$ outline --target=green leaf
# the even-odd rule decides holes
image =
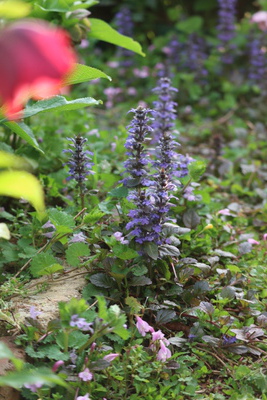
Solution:
[[[64,96],[56,96],[54,97],[36,102],[35,104],[26,106],[24,113],[24,118],[30,117],[37,114],[42,112],[57,111],[68,111],[75,110],[81,108],[97,105],[103,103],[90,97],[76,99],[68,101]]]
[[[144,247],[144,250],[148,256],[155,260],[157,260],[157,259],[159,255],[158,247],[155,243],[151,242],[147,242]]]
[[[166,309],[162,309],[158,311],[156,317],[156,323],[159,324],[165,324],[177,318],[176,312],[172,310]]]
[[[202,18],[199,16],[191,16],[193,17],[186,18],[186,19],[181,21],[176,24],[176,28],[179,30],[184,32],[188,34],[191,34],[200,30],[203,24],[203,18]]]
[[[146,266],[144,265],[138,265],[134,266],[134,267],[132,271],[135,277],[136,276],[141,276],[146,274],[148,270]]]
[[[36,350],[31,346],[27,346],[25,349],[26,353],[32,358],[44,358],[48,357],[49,359],[56,360],[61,360],[66,361],[70,358],[68,353],[64,353],[60,350],[58,346],[54,344],[50,345],[51,344],[43,346],[40,349]]]
[[[107,319],[108,315],[107,307],[106,306],[106,302],[104,297],[97,296],[98,304],[98,314],[99,318],[101,318],[105,321]]]
[[[39,368],[37,369],[28,369],[21,371],[11,372],[4,376],[0,377],[0,386],[8,386],[12,387],[16,389],[20,389],[24,384],[33,384],[40,383],[45,384],[50,386],[54,386],[54,384],[60,385],[68,388],[67,383],[57,375],[51,372],[51,369],[47,368]]]
[[[76,331],[69,332],[68,335],[68,347],[78,349],[84,345],[88,340],[90,335],[86,334],[85,334],[78,330],[74,330]],[[63,349],[65,348],[65,344],[66,334],[62,332],[60,332],[56,337],[56,341],[59,346]]]
[[[38,142],[36,140],[30,127],[26,125],[26,124],[22,122],[6,121],[5,120],[4,125],[6,126],[13,132],[15,133],[19,136],[29,144],[42,153],[44,153],[39,146]]]
[[[5,196],[13,197],[18,199],[23,198],[31,203],[34,208],[40,213],[44,212],[45,208],[44,201],[44,196],[41,184],[36,177],[29,173],[24,171],[5,171],[0,173],[0,195]]]
[[[22,169],[26,169],[30,167],[30,165],[24,158],[17,156],[16,156],[11,153],[0,151],[0,168],[7,168]]]
[[[188,169],[190,178],[195,181],[197,182],[204,173],[206,169],[206,165],[205,162],[201,161],[196,161],[189,164]]]
[[[64,82],[64,85],[70,85],[88,81],[100,78],[104,78],[109,80],[112,81],[111,77],[110,77],[100,70],[81,64],[76,64],[75,69],[66,79]]]
[[[116,244],[112,249],[114,254],[119,258],[123,260],[127,260],[135,258],[139,255],[138,254],[135,250],[130,248],[125,245],[121,244]]]
[[[8,226],[4,223],[0,223],[0,239],[10,240],[11,236]]]
[[[139,303],[137,299],[131,296],[129,296],[125,299],[125,303],[130,307],[130,314],[136,314],[142,309],[142,305]]]
[[[0,4],[0,15],[1,19],[4,18],[23,18],[30,14],[31,9],[31,5],[27,3],[21,1],[15,0],[10,0],[6,1],[1,1]]]
[[[84,287],[82,293],[83,298],[85,298],[87,300],[92,299],[90,298],[94,297],[98,295],[101,295],[103,290],[101,292],[101,289],[97,289],[93,284],[90,283]]]
[[[99,40],[102,40],[122,47],[132,51],[143,56],[145,56],[139,43],[135,41],[131,38],[123,35],[119,33],[115,30],[109,25],[105,22],[101,20],[93,18],[90,18],[91,29],[90,32],[90,37],[93,37]]]
[[[35,277],[38,277],[44,275],[48,275],[59,270],[62,270],[63,268],[51,254],[47,253],[39,253],[33,257],[31,264],[30,269],[31,274]]]
[[[69,265],[70,264],[72,266],[78,266],[81,262],[79,258],[80,257],[90,256],[90,251],[87,244],[83,243],[74,243],[67,249],[66,254],[66,259]]]
[[[15,358],[15,357],[12,352],[7,345],[4,344],[6,343],[0,342],[0,359],[4,359],[5,358],[10,359]]]
[[[43,4],[36,4],[35,2],[35,6],[39,7],[41,10],[53,12],[62,12],[64,13],[69,11],[70,10],[68,4],[63,0],[46,0],[41,3]]]
[[[200,218],[194,209],[192,208],[193,209],[189,209],[184,213],[183,217],[183,221],[186,227],[192,229],[196,228],[200,222]]]
[[[126,340],[130,337],[130,332],[122,326],[120,326],[116,327],[113,331],[115,333],[123,339]]]
[[[73,228],[75,225],[75,223],[72,216],[67,213],[66,212],[55,209],[51,209],[48,211],[48,215],[50,220],[56,227],[60,226],[64,226],[69,228]]]
[[[127,197],[128,193],[128,188],[124,186],[122,186],[117,188],[116,188],[110,191],[109,195],[113,196],[111,197],[123,198]]]
[[[130,286],[144,286],[152,284],[152,283],[151,279],[145,276],[134,276],[129,283]]]
[[[165,256],[178,257],[180,254],[180,252],[178,248],[172,245],[166,244],[163,245],[159,247],[159,252],[161,257]]]
[[[105,213],[101,211],[97,208],[94,208],[92,211],[84,216],[83,223],[91,225],[95,225],[105,214]]]
[[[114,282],[113,279],[106,274],[104,273],[96,273],[98,274],[91,275],[90,278],[90,282],[96,286],[99,287],[110,288],[114,286]]]

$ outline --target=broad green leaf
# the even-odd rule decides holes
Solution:
[[[29,126],[22,122],[8,121],[4,121],[4,125],[8,127],[10,130],[18,135],[29,144],[35,148],[42,153],[44,153],[43,152],[39,146],[39,145],[34,136],[32,131]]]
[[[83,243],[72,243],[66,251],[66,259],[69,265],[70,264],[72,266],[79,266],[79,265],[81,262],[79,258],[82,257],[88,256],[90,255],[90,251],[87,244]]]
[[[143,307],[136,298],[132,296],[128,296],[125,300],[125,302],[130,308],[130,312],[131,314],[135,314],[139,312],[142,308]]]
[[[62,269],[64,268],[59,264],[57,262],[56,258],[51,255],[52,254],[46,253],[39,253],[33,257],[31,264],[30,269],[31,274],[35,277],[38,277],[44,275],[48,275],[57,271],[51,271],[49,268],[56,266],[56,267],[59,266],[61,270]]]
[[[84,216],[83,222],[84,224],[95,225],[105,214],[105,213],[101,211],[97,208],[92,209],[89,213]]]
[[[76,64],[75,70],[65,79],[64,84],[65,85],[70,85],[88,81],[100,78],[105,78],[109,80],[111,80],[111,78],[103,72],[100,70],[81,64]]]
[[[127,49],[132,51],[143,56],[145,56],[139,43],[135,41],[131,38],[123,35],[119,33],[115,30],[109,25],[105,22],[101,20],[93,18],[90,18],[91,29],[89,35],[99,40],[102,40]]]
[[[191,34],[200,30],[203,24],[203,19],[199,16],[193,16],[189,18],[188,18],[177,23],[176,26],[177,29],[184,32],[188,34]]]
[[[64,353],[60,350],[56,344],[48,344],[50,345],[46,345],[39,347],[36,351],[32,346],[28,345],[25,349],[26,353],[32,358],[43,358],[48,357],[49,359],[56,360],[61,360],[66,361],[70,358],[68,353]]]
[[[16,198],[23,198],[31,203],[34,208],[39,212],[44,212],[45,208],[44,200],[44,196],[42,187],[40,183],[35,176],[27,172],[23,171],[5,171],[0,173],[0,195],[13,197]]]
[[[20,1],[14,0],[9,0],[7,1],[1,1],[0,4],[0,17],[3,18],[21,18],[25,17],[30,14],[31,8],[31,4]]]
[[[12,387],[16,389],[20,389],[24,384],[28,384],[41,383],[45,385],[54,386],[54,384],[60,385],[69,388],[66,382],[58,376],[56,374],[52,373],[51,369],[47,368],[39,368],[37,369],[29,369],[21,371],[11,372],[4,376],[0,377],[0,386],[8,386]]]
[[[14,356],[12,352],[6,344],[2,342],[0,342],[0,359],[4,359],[5,358],[10,359],[14,358]]]
[[[206,169],[206,165],[205,162],[201,161],[196,161],[189,164],[188,169],[190,177],[195,181],[199,181],[200,178],[204,173]]]
[[[35,6],[39,7],[41,10],[53,12],[65,12],[63,13],[70,11],[70,9],[67,3],[63,0],[46,0],[39,3],[42,3],[40,4],[36,4],[35,2]]]
[[[99,3],[99,1],[93,0],[87,0],[83,2],[82,3],[77,1],[78,2],[74,2],[71,0],[64,0],[68,3],[71,4],[70,8],[71,10],[82,9],[84,8],[87,9]]]
[[[0,239],[3,239],[10,240],[11,237],[10,232],[7,225],[4,223],[0,223]]]
[[[24,118],[30,117],[37,114],[42,112],[57,111],[69,111],[77,109],[91,106],[101,104],[101,101],[96,100],[90,97],[76,99],[68,101],[64,96],[56,96],[51,98],[39,101],[32,105],[28,105],[25,109],[23,114]]]
[[[144,247],[145,253],[150,257],[156,261],[159,255],[158,247],[155,243],[151,242],[147,242]]]
[[[29,168],[30,164],[24,159],[21,157],[19,157],[7,152],[0,151],[0,168],[8,168],[21,169],[25,169]]]
[[[72,228],[75,226],[75,222],[72,216],[66,212],[65,211],[61,211],[54,208],[55,209],[49,209],[48,214],[50,220],[56,227],[57,228],[61,226],[66,226],[64,227]]]
[[[105,321],[107,319],[108,315],[106,304],[105,298],[104,297],[96,296],[98,303],[98,314],[99,318],[101,318]]]
[[[98,273],[90,276],[90,278],[89,278],[91,283],[98,287],[110,288],[114,286],[114,280],[106,274],[104,273]]]
[[[132,249],[125,245],[121,244],[116,244],[112,249],[113,253],[119,258],[123,260],[127,260],[135,258],[139,255],[138,254],[134,249]]]
[[[142,286],[151,285],[152,283],[151,279],[145,276],[134,276],[129,283],[130,286]]]
[[[85,334],[78,330],[74,330],[76,331],[69,332],[68,335],[68,347],[78,349],[84,345],[85,345],[89,338],[89,334]],[[57,335],[56,340],[57,344],[63,349],[65,348],[66,336],[64,333],[65,332],[61,332]]]

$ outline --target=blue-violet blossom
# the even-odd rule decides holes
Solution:
[[[222,53],[221,61],[226,64],[231,64],[233,61],[233,52],[234,46],[230,43],[235,36],[235,22],[236,6],[237,0],[217,0],[219,5],[218,16],[219,21],[217,27],[218,34],[218,38],[220,41],[220,45],[219,49]]]

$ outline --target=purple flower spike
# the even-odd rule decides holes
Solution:
[[[267,69],[267,58],[265,50],[265,33],[261,33],[258,35],[256,35],[256,32],[252,32],[252,36],[248,42],[249,50],[249,66],[248,77],[251,83],[256,85],[262,86],[264,81]]]
[[[84,145],[88,140],[78,135],[73,138],[67,138],[71,143],[70,145],[72,149],[65,150],[62,152],[70,154],[70,159],[65,165],[69,165],[69,176],[68,180],[72,179],[76,180],[78,184],[83,184],[86,179],[87,175],[93,174],[93,170],[92,172],[91,169],[94,164],[91,162],[91,158],[89,156],[93,155],[93,153],[88,151],[84,151]]]
[[[233,52],[234,46],[230,43],[235,36],[235,22],[236,6],[237,0],[218,0],[219,9],[218,14],[219,19],[217,28],[218,34],[218,38],[220,41],[220,45],[219,49],[222,53],[221,59],[223,63],[228,64],[232,64],[233,60]]]

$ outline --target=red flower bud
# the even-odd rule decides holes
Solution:
[[[3,107],[0,111],[9,118],[21,118],[20,114],[14,115],[22,110],[25,103],[31,98],[40,99],[52,96],[58,93],[61,87],[64,86],[64,80],[74,67],[76,57],[70,45],[70,40],[68,34],[61,29],[53,27],[42,21],[25,21],[12,24],[0,32],[0,103]]]

